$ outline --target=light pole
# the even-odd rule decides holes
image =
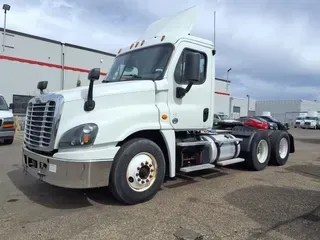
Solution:
[[[250,95],[246,95],[248,99],[248,101],[247,106],[248,104],[247,109],[247,114],[249,117],[250,113]]]
[[[227,79],[229,82],[229,73],[232,69],[233,68],[229,68],[227,71]]]
[[[4,28],[3,33],[3,46],[2,44],[3,48],[3,53],[5,50],[5,45],[6,29],[6,17],[7,11],[10,11],[11,6],[8,4],[3,4],[4,16],[4,26],[3,30]]]

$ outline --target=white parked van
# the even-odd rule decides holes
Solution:
[[[13,115],[9,108],[7,103],[2,95],[0,95],[0,140],[4,141],[5,144],[12,144],[14,139],[15,130],[14,125],[14,120]]]

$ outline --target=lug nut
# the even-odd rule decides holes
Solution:
[[[149,180],[149,179],[147,179],[146,181],[148,184]]]
[[[141,180],[139,177],[138,179],[139,183]]]
[[[144,184],[146,182],[143,181],[140,183]]]
[[[140,167],[138,167],[137,169],[139,172],[140,168]]]
[[[148,161],[146,161],[145,164],[148,165]]]
[[[129,183],[130,181],[131,183],[135,180],[131,177],[129,177],[128,181],[129,179]]]
[[[151,169],[152,165],[152,164],[150,164],[149,166]]]
[[[151,178],[154,176],[150,175],[150,179]]]
[[[139,173],[136,173],[136,176],[139,176]]]

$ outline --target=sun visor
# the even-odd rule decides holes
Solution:
[[[143,34],[139,37],[138,41],[145,39],[149,39],[158,36],[168,35],[173,36],[173,35],[178,36],[184,36],[189,34],[192,30],[196,20],[200,12],[200,6],[195,6],[178,13],[175,15],[170,17],[166,17],[156,21],[149,25]]]

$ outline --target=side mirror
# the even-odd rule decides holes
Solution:
[[[39,83],[38,81],[37,89],[39,89],[41,94],[43,94],[43,89],[44,91],[47,87],[48,83],[48,81],[40,81]]]
[[[87,111],[92,111],[95,107],[95,102],[93,99],[93,89],[94,81],[99,80],[100,76],[100,68],[94,68],[92,69],[91,69],[88,75],[88,79],[90,82],[88,92],[87,100],[84,105],[84,110]]]
[[[99,80],[100,76],[100,68],[93,68],[93,70],[92,68],[88,74],[88,80],[93,81]]]
[[[196,53],[190,52],[186,54],[185,62],[184,71],[183,75],[185,80],[189,82],[186,88],[178,87],[177,86],[176,93],[176,97],[178,98],[182,98],[186,95],[185,94],[189,92],[193,84],[200,81],[200,63],[201,57],[200,53]]]
[[[200,81],[200,61],[201,57],[200,53],[194,53],[190,52],[186,54],[185,66],[184,71],[184,76],[187,81],[190,81],[194,83]]]
[[[9,105],[9,109],[11,109],[11,111],[14,107],[13,103],[10,103]]]

